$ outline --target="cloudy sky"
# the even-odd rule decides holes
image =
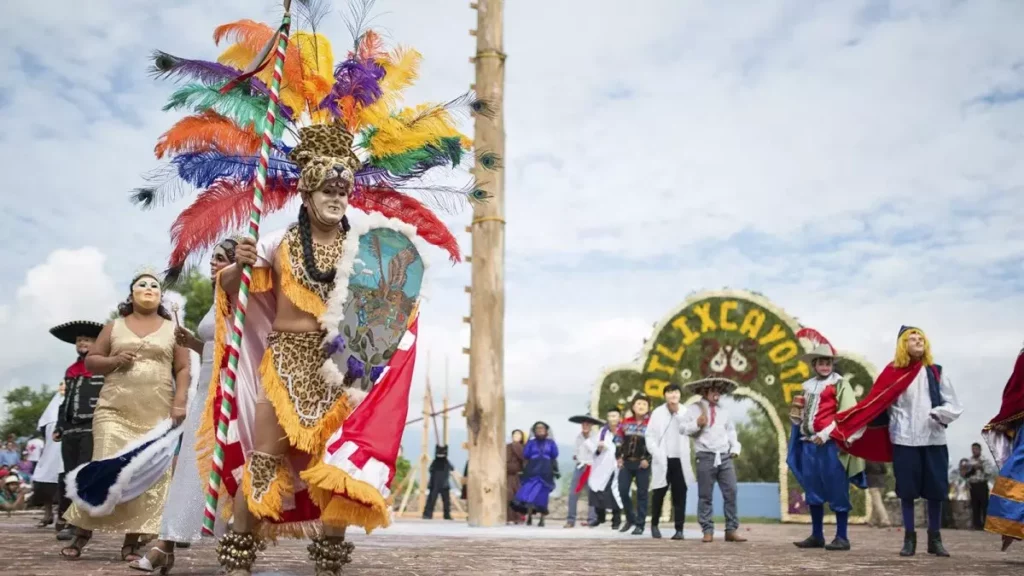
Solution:
[[[613,0],[513,0],[506,6],[507,248],[506,386],[509,429],[545,418],[568,440],[567,416],[583,410],[602,367],[630,360],[656,321],[694,291],[732,287],[759,291],[842,348],[859,352],[880,366],[889,360],[897,327],[911,323],[925,327],[967,410],[950,430],[954,453],[963,452],[998,407],[999,395],[1024,337],[1024,163],[1024,39],[1019,32],[1024,4],[1014,1],[779,1],[737,2],[650,0],[640,9]],[[185,202],[144,213],[127,203],[127,193],[154,164],[151,147],[177,116],[159,111],[173,87],[147,77],[148,54],[155,47],[182,56],[214,58],[213,27],[242,17],[275,21],[274,1],[90,2],[15,2],[0,28],[1,155],[10,169],[0,200],[0,238],[7,250],[0,264],[0,387],[57,382],[73,353],[46,333],[47,327],[71,318],[104,318],[139,265],[162,266],[168,252],[167,228]],[[475,12],[455,0],[379,0],[376,23],[394,40],[417,47],[425,56],[421,82],[409,93],[412,101],[449,99],[472,83]],[[465,361],[468,266],[449,267],[437,252],[421,332],[435,387],[441,388],[448,356],[453,404],[462,401]],[[337,12],[326,23],[337,53],[350,42]],[[468,213],[447,218],[469,252]],[[287,224],[294,209],[266,223],[268,230]],[[416,378],[422,387],[427,363],[423,353]]]

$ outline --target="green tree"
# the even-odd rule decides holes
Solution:
[[[741,455],[735,461],[735,466],[738,482],[779,482],[779,455],[777,432],[768,417],[761,408],[755,406],[748,410],[748,422],[737,424],[737,435],[742,448]]]
[[[193,268],[185,277],[181,279],[175,287],[176,291],[184,297],[186,302],[183,322],[184,326],[192,332],[196,331],[199,323],[213,304],[213,290],[211,280]]]
[[[409,473],[411,466],[410,462],[402,456],[397,458],[395,474],[391,485],[394,487],[402,486],[401,485],[405,478]]]
[[[44,384],[39,390],[26,386],[19,387],[8,391],[4,398],[7,409],[7,414],[0,430],[0,434],[4,437],[12,433],[19,437],[32,435],[37,429],[38,420],[48,405],[54,392]]]

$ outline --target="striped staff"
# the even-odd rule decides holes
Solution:
[[[222,382],[222,399],[216,425],[216,445],[214,449],[212,468],[209,479],[202,530],[204,535],[213,535],[222,477],[228,427],[235,408],[235,383],[252,274],[251,266],[244,266],[235,308],[233,326],[227,347],[228,361]],[[253,240],[258,240],[268,168],[269,156],[275,124],[279,109],[279,93],[291,22],[290,9],[291,0],[284,0],[284,15],[276,36],[276,47],[269,102],[251,206],[248,234]],[[265,65],[268,49],[258,56],[249,70],[242,75],[242,79],[253,76]],[[237,85],[237,81],[228,85]]]

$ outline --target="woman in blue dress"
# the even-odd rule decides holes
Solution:
[[[525,446],[523,452],[526,462],[521,486],[515,495],[512,505],[513,509],[527,515],[527,525],[532,525],[534,513],[540,514],[539,527],[543,527],[548,510],[549,495],[556,487],[555,482],[560,476],[557,463],[558,449],[556,444],[549,434],[549,425],[539,421],[532,426],[532,437]]]
[[[1024,539],[1024,348],[1017,357],[1014,369],[1005,387],[1000,412],[983,430],[983,435],[991,450],[1000,471],[989,497],[985,530],[1002,535],[1002,547],[1004,551],[1015,541]]]

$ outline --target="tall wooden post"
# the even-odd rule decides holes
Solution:
[[[486,201],[475,205],[470,229],[472,236],[472,279],[469,323],[471,328],[467,405],[466,412],[469,444],[468,521],[470,526],[491,527],[505,525],[506,490],[504,426],[505,410],[503,375],[504,343],[504,206],[504,174],[502,166],[487,172],[478,166],[475,171],[476,178],[491,197]],[[477,37],[477,53],[471,60],[475,64],[476,80],[474,87],[478,97],[493,104],[496,113],[492,119],[477,115],[474,122],[474,146],[476,150],[504,156],[503,99],[505,54],[503,50],[503,0],[478,0],[470,4],[478,13],[477,30],[470,33]]]
[[[429,450],[430,421],[431,413],[430,407],[431,399],[431,393],[429,381],[429,360],[428,363],[428,374],[423,403],[423,427],[421,447],[421,455],[419,463],[419,474],[420,478],[418,499],[419,509],[422,514],[425,510],[428,487],[428,470],[430,461]]]

